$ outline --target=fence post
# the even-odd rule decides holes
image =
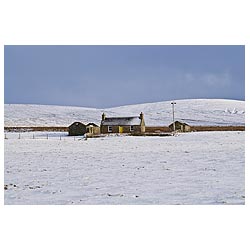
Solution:
[[[5,132],[5,139],[7,139],[7,136]]]
[[[19,132],[19,136],[18,139],[22,138],[21,137]]]
[[[60,136],[60,141],[61,139],[61,134]]]
[[[48,133],[47,135],[47,140],[48,138]]]
[[[34,133],[33,135],[33,139],[35,139]]]

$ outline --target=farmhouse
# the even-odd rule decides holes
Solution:
[[[105,134],[108,133],[144,133],[145,131],[145,125],[144,116],[142,112],[141,112],[139,116],[127,117],[107,117],[104,113],[102,114],[101,129],[101,133]]]
[[[183,132],[189,132],[191,131],[191,127],[187,124],[179,121],[175,121],[175,130],[177,130]],[[173,123],[169,125],[170,130],[173,131],[174,129]]]
[[[100,127],[94,123],[88,123],[86,126],[86,133],[90,134],[91,135],[100,134]]]
[[[75,122],[69,126],[68,131],[69,136],[75,136],[84,135],[86,132],[86,125],[82,124],[84,123],[79,122]]]

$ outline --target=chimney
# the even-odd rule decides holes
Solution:
[[[103,113],[102,116],[102,121],[104,121],[106,117],[105,113]]]
[[[144,117],[144,114],[141,112],[139,117],[142,121]]]

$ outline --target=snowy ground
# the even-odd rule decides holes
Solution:
[[[18,133],[8,133],[5,142],[5,177],[4,184],[8,187],[5,191],[5,204],[245,204],[244,178],[245,158],[244,132],[205,132],[180,134],[174,137],[109,137],[84,140],[80,138],[69,137],[62,133],[49,133],[49,139],[46,139],[48,133],[20,133],[21,140]],[[34,134],[36,139],[32,139]]]

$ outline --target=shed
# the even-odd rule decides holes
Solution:
[[[77,136],[84,135],[86,132],[86,125],[82,124],[84,123],[79,122],[75,122],[69,126],[68,130],[69,136]]]
[[[103,113],[102,117],[101,126],[101,133],[144,133],[145,131],[145,125],[144,116],[142,112],[139,116],[121,117],[108,117]]]
[[[88,123],[86,126],[86,133],[91,134],[100,134],[100,127],[94,123]]]
[[[183,132],[189,132],[191,131],[191,127],[187,124],[183,122],[177,121],[175,121],[175,130],[177,130]],[[173,123],[169,125],[170,130],[173,131],[174,129]]]

